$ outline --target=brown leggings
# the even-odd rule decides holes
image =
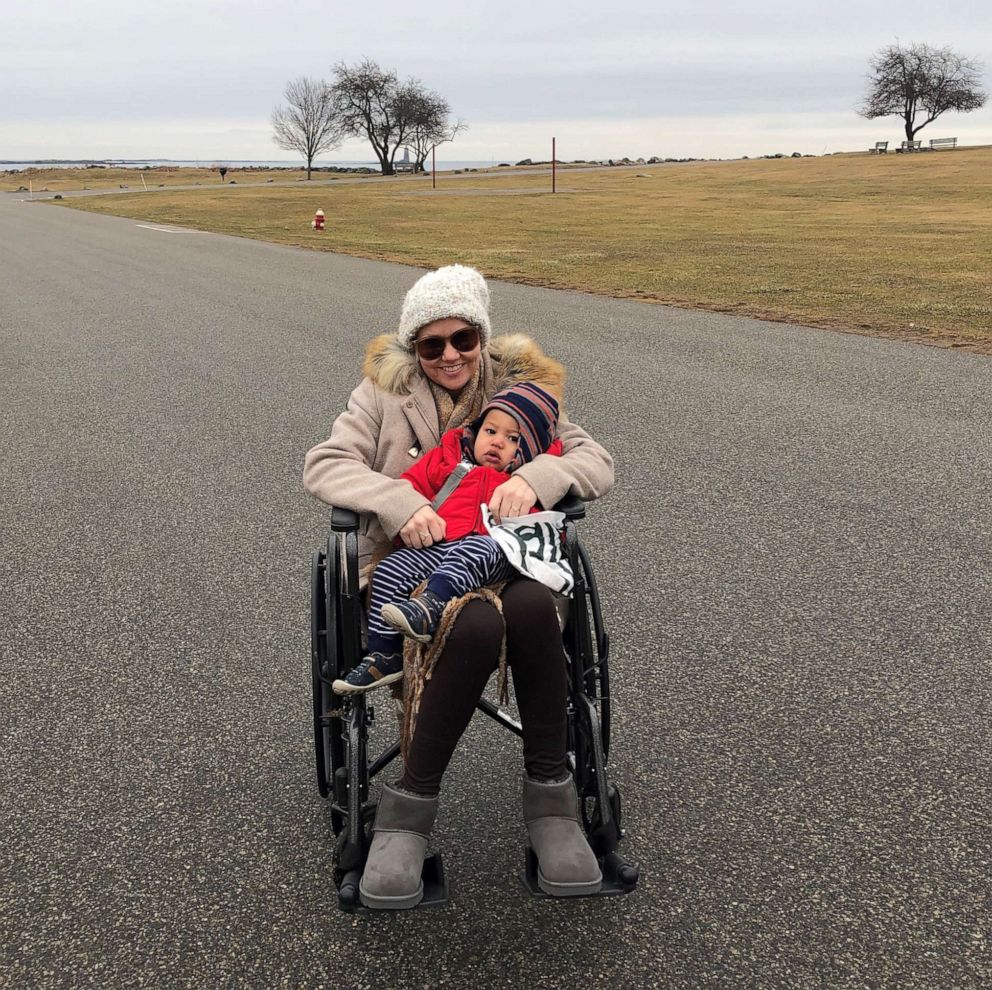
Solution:
[[[543,585],[528,579],[516,579],[502,594],[504,620],[491,605],[478,600],[469,602],[458,617],[423,694],[415,732],[399,787],[423,795],[438,795],[443,775],[489,679],[497,667],[505,620],[507,656],[522,726],[524,766],[530,778],[555,781],[565,776],[567,678],[559,625],[551,593]]]

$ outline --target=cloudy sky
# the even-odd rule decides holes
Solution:
[[[564,2],[400,0],[330,2],[326,0],[157,0],[143,4],[104,0],[36,0],[5,4],[0,24],[0,160],[47,158],[157,158],[219,160],[293,159],[272,144],[269,117],[287,81],[301,75],[330,78],[333,64],[369,57],[442,93],[471,127],[438,154],[445,160],[548,158],[553,135],[562,159],[635,156],[709,157],[848,150],[902,137],[897,119],[864,121],[853,112],[864,90],[868,56],[896,39],[951,46],[984,62],[986,88],[992,83],[992,8],[987,0],[817,0],[752,0],[745,8],[730,0],[693,4],[680,0],[634,0],[612,13],[602,0]],[[992,143],[992,106],[968,115],[947,115],[928,127],[924,136],[958,136],[963,143]],[[368,159],[368,146],[353,140],[326,156],[333,159]]]

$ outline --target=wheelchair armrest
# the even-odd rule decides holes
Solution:
[[[358,529],[359,519],[358,514],[350,510],[337,507],[333,507],[331,517],[331,529],[336,532],[343,532],[354,531]]]
[[[554,510],[565,514],[567,520],[576,520],[585,518],[586,512],[585,503],[575,495],[567,495],[554,506]]]

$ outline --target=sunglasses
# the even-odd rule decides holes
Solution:
[[[468,326],[457,331],[449,337],[431,336],[414,341],[417,354],[423,360],[436,360],[444,354],[448,342],[460,353],[466,353],[475,349],[479,343],[479,329],[474,326]]]

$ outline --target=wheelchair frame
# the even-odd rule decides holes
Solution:
[[[362,626],[363,605],[358,576],[358,515],[335,507],[326,546],[313,553],[311,563],[311,646],[314,734],[317,788],[322,797],[330,799],[330,821],[336,839],[335,870],[339,907],[349,913],[362,910],[357,890],[371,839],[376,803],[368,798],[371,780],[400,754],[399,741],[369,760],[369,731],[377,716],[368,694],[341,696],[332,693],[331,682],[345,675],[363,657]],[[623,834],[620,791],[608,781],[607,767],[611,729],[611,706],[609,686],[609,637],[604,628],[598,590],[589,558],[576,532],[575,522],[586,515],[583,502],[569,497],[554,507],[565,514],[565,549],[576,580],[562,637],[568,664],[567,741],[568,763],[576,782],[583,828],[603,870],[603,887],[597,896],[629,893],[639,881],[638,868],[625,861],[616,851]],[[423,906],[436,906],[447,901],[447,888],[439,853],[425,859]],[[486,698],[480,698],[476,708],[518,736],[522,734],[520,723]],[[546,897],[537,884],[537,859],[528,845],[521,879],[533,896]]]

